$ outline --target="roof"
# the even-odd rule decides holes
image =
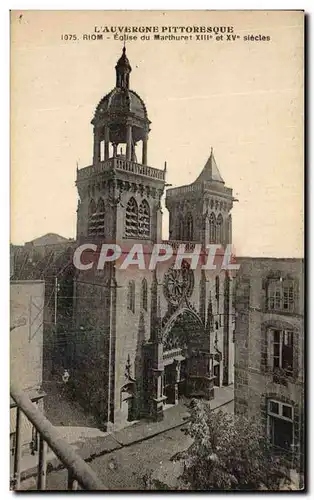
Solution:
[[[124,45],[123,49],[122,54],[117,63],[116,68],[127,69],[128,71],[132,71],[132,69],[129,61],[126,55],[126,49]]]
[[[27,245],[40,246],[50,245],[69,242],[71,240],[55,233],[48,233],[46,234],[26,243]]]
[[[265,261],[270,262],[270,261],[277,262],[304,263],[304,258],[302,257],[275,257],[267,256],[269,257],[263,256],[240,256],[236,256],[237,261],[240,261],[245,263]]]
[[[110,93],[106,95],[102,98],[97,106],[95,113],[95,118],[101,118],[103,114],[108,114],[113,115],[126,113],[125,114],[131,113],[134,114],[138,117],[147,120],[147,112],[146,107],[143,101],[137,93],[132,90],[124,88],[115,87]]]
[[[210,156],[207,161],[201,173],[197,179],[196,179],[195,183],[206,182],[204,181],[211,182],[219,182],[224,184],[224,181],[220,173],[214,156],[213,149],[212,147]]]

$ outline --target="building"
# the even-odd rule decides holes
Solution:
[[[235,412],[248,416],[260,421],[273,444],[276,451],[283,453],[292,461],[295,468],[303,467],[302,463],[304,450],[303,433],[304,403],[304,302],[303,259],[252,258],[237,258],[240,268],[237,274],[235,289],[236,326],[235,331]]]
[[[31,400],[36,403],[42,408],[44,393],[42,390],[43,372],[43,322],[44,300],[45,294],[43,281],[11,281],[10,288],[10,373],[11,383],[25,391]],[[21,437],[23,449],[23,453],[30,453],[33,446],[37,447],[32,426],[25,416],[21,414]],[[10,432],[11,450],[14,449],[16,422],[16,405],[11,398],[10,407]]]
[[[143,416],[160,419],[167,404],[176,404],[181,396],[214,398],[214,387],[233,383],[233,332],[231,291],[233,278],[225,271],[207,273],[199,268],[192,270],[186,260],[180,269],[174,269],[173,263],[161,264],[154,270],[122,269],[108,261],[103,269],[75,270],[74,282],[73,326],[68,338],[72,346],[71,361],[71,381],[77,396],[88,409],[92,409],[106,428],[117,428]],[[116,85],[98,104],[92,121],[94,138],[92,164],[77,171],[76,183],[79,197],[77,212],[77,245],[94,242],[98,249],[103,242],[118,243],[124,251],[136,243],[143,243],[146,255],[151,256],[153,244],[162,242],[162,221],[161,198],[165,190],[166,170],[149,167],[148,152],[148,138],[151,124],[146,106],[140,96],[130,88],[131,67],[124,48],[116,67]],[[192,250],[197,243],[204,246],[209,243],[228,244],[232,243],[231,211],[234,200],[231,188],[226,187],[212,151],[197,179],[191,185],[166,190],[166,203],[170,217],[170,240],[166,242],[176,249],[180,243],[187,242]]]
[[[25,243],[25,247],[28,248],[34,248],[32,247],[41,248],[52,247],[52,246],[56,247],[60,245],[62,246],[70,243],[73,242],[73,239],[66,238],[62,236],[55,233],[48,233],[46,234],[41,236],[30,241]]]
[[[11,280],[20,281],[27,281],[42,280],[45,284],[45,301],[43,313],[43,381],[44,387],[57,373],[61,374],[67,363],[67,348],[65,334],[72,320],[73,286],[73,251],[76,245],[76,241],[53,233],[48,233],[29,242],[22,246],[10,245]]]

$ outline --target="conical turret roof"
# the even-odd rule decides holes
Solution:
[[[213,149],[212,147],[211,149],[211,153],[202,171],[199,176],[196,180],[195,183],[206,182],[219,182],[224,184],[224,181],[220,173],[214,156]]]

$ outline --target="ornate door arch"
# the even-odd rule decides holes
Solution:
[[[186,349],[193,344],[202,345],[206,337],[204,324],[199,316],[192,308],[184,306],[176,310],[167,321],[162,332],[162,339],[164,351],[168,351],[174,349]]]
[[[201,319],[193,309],[188,307],[182,307],[175,312],[168,320],[163,330],[162,340],[163,344],[163,356],[165,364],[173,366],[173,375],[174,393],[178,392],[177,386],[180,381],[180,375],[178,375],[178,366],[182,361],[186,361],[186,395],[189,397],[202,397],[209,399],[213,399],[213,386],[214,378],[212,372],[212,356],[209,349],[209,334],[206,333],[204,325]],[[173,398],[177,403],[177,397]]]

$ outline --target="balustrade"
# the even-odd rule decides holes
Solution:
[[[13,477],[11,481],[11,488],[14,490],[20,490],[21,482],[21,449],[22,445],[21,436],[21,417],[23,413],[35,428],[39,436],[39,449],[37,479],[37,490],[46,490],[47,468],[47,455],[48,447],[54,452],[68,472],[67,490],[77,490],[78,486],[84,490],[106,490],[94,472],[89,466],[74,450],[71,446],[64,441],[64,437],[60,435],[58,431],[51,423],[35,406],[27,395],[27,394],[15,387],[11,383],[10,394],[17,406],[16,416],[15,439],[14,454]]]
[[[82,169],[78,170],[77,177],[77,181],[85,180],[94,175],[114,169],[130,172],[135,174],[142,175],[155,179],[163,181],[165,180],[165,171],[151,167],[134,162],[123,158],[116,157],[107,160],[98,162],[97,164],[86,167]]]

